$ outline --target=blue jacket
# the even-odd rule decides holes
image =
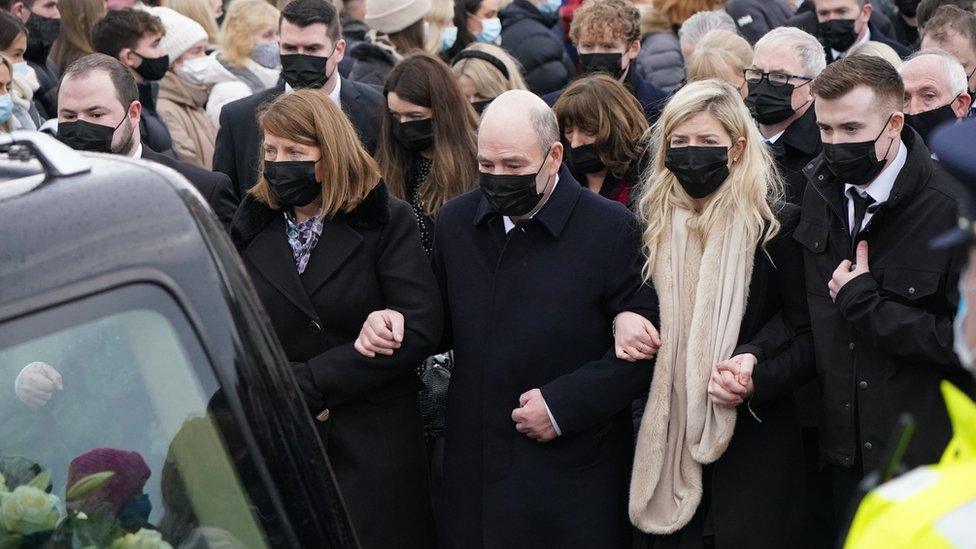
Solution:
[[[563,46],[562,30],[557,17],[544,15],[532,4],[526,0],[516,0],[501,12],[500,16],[502,24],[501,45],[522,65],[525,79],[530,90],[535,94],[542,95],[564,88],[575,75],[576,71]]]
[[[725,6],[726,11],[735,21],[740,33],[750,44],[754,44],[763,36],[772,29],[782,26],[794,15],[794,11],[788,6],[784,0],[729,0]]]
[[[635,63],[633,63],[623,83],[640,104],[643,109],[648,123],[652,125],[660,115],[669,95],[643,78],[636,69]],[[565,89],[561,89],[555,92],[544,95],[542,98],[549,106],[553,106]]]

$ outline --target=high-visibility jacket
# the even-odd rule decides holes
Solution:
[[[953,436],[939,464],[917,468],[874,489],[865,498],[860,505],[845,543],[845,549],[890,548],[976,548],[976,404],[948,382],[943,382],[941,387],[953,427]]]

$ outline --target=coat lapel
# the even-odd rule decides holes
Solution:
[[[308,316],[314,318],[318,316],[304,287],[298,273],[291,248],[288,244],[285,230],[283,217],[279,214],[269,222],[267,227],[255,236],[245,250],[245,256],[249,258],[257,270],[279,291]]]
[[[304,273],[300,277],[304,290],[308,296],[312,295],[347,261],[362,243],[363,236],[346,222],[334,220],[329,220],[324,223],[322,234],[311,254]]]

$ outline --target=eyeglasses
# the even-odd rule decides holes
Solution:
[[[805,84],[813,80],[812,78],[796,75],[792,75],[779,72],[766,73],[761,70],[752,68],[743,70],[743,75],[746,82],[750,84],[758,84],[765,78],[772,86],[777,87],[784,86],[790,83],[791,79],[801,80]]]

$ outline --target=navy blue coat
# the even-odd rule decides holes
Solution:
[[[725,5],[725,10],[735,21],[740,33],[750,44],[754,44],[763,36],[772,29],[782,26],[794,15],[794,11],[785,0],[729,0]]]
[[[630,363],[613,358],[611,324],[617,312],[633,309],[656,319],[656,304],[651,287],[641,284],[640,233],[634,215],[623,206],[583,190],[564,166],[553,194],[538,214],[506,235],[502,217],[493,211],[479,189],[467,193],[443,206],[436,225],[433,263],[446,307],[446,341],[455,351],[455,366],[448,395],[442,511],[438,516],[441,547],[629,547],[631,533],[627,510],[629,479],[633,453],[632,399],[648,391],[652,368],[648,362]],[[563,435],[548,443],[541,444],[516,431],[511,415],[522,392],[539,387]]]
[[[652,126],[661,113],[668,98],[668,94],[642,77],[636,69],[636,62],[632,62],[631,67],[624,80],[625,86],[638,101],[643,109],[648,123]],[[541,98],[551,107],[563,93],[564,88],[546,95]]]
[[[526,0],[516,0],[500,13],[502,25],[501,44],[511,55],[517,59],[523,68],[525,79],[530,91],[538,95],[548,94],[566,86],[575,75],[576,71],[564,48],[562,30],[557,17],[544,15],[532,4]]]
[[[911,51],[896,40],[883,33],[875,19],[877,14],[878,19],[883,19],[887,23],[887,19],[877,12],[873,12],[869,25],[870,39],[890,46],[903,59],[910,55]],[[785,25],[796,27],[814,36],[818,36],[818,32],[819,24],[816,13],[812,11],[800,13],[789,20]],[[830,48],[826,46],[825,47],[828,64],[834,61]]]

